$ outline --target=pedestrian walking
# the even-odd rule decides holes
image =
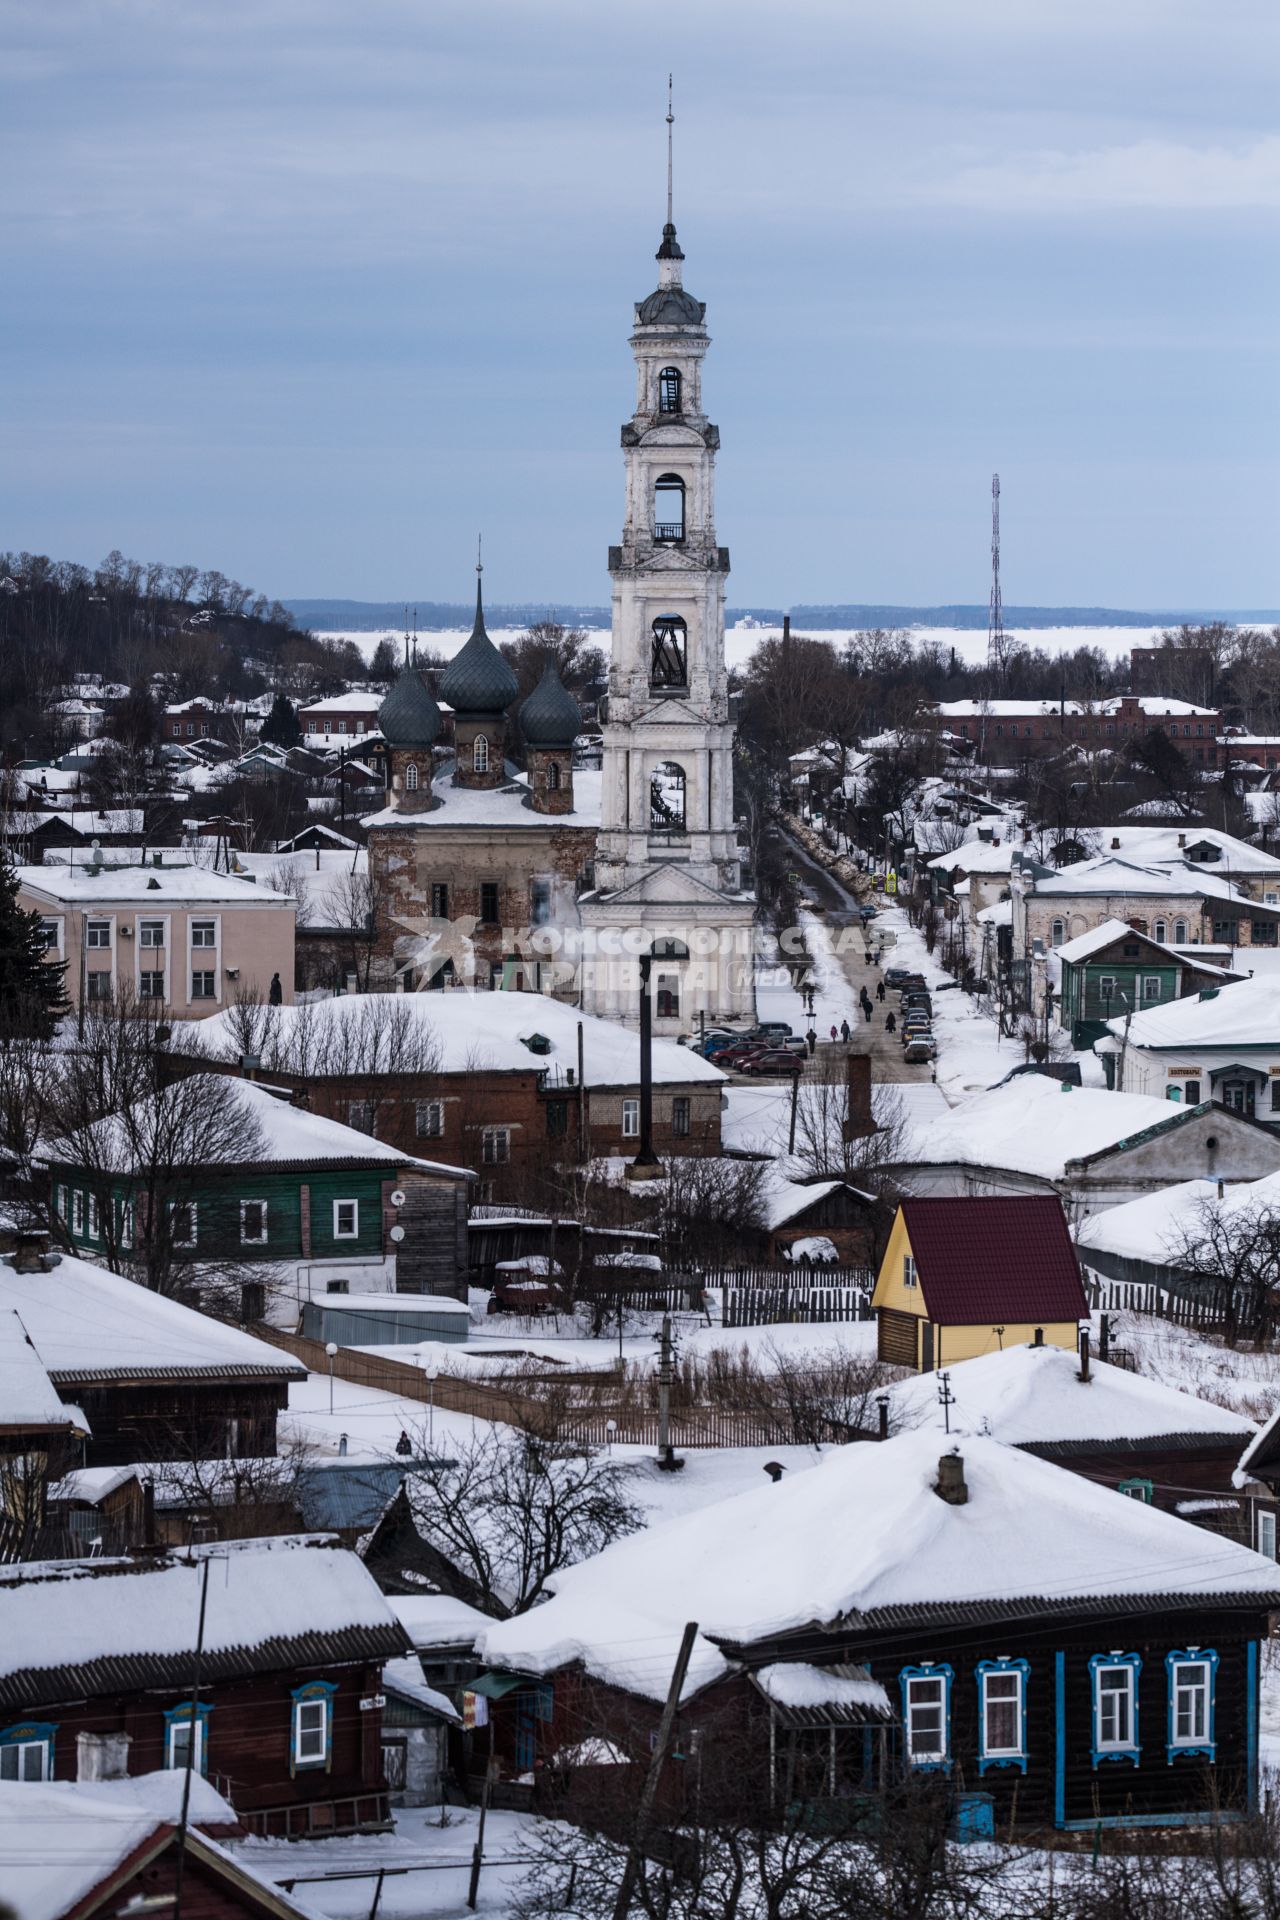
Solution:
[[[872,1020],[873,1008],[870,998],[864,1002],[863,1009],[865,1018],[868,1023]]]
[[[885,1025],[887,1033],[891,1034],[895,1032],[896,1026],[895,1014],[891,1011],[887,1014]]]
[[[884,982],[882,981],[878,983],[876,992],[878,1002],[883,1003],[886,996],[886,988]]]
[[[805,1036],[810,1057],[814,1056],[817,1040],[817,1036],[812,1026],[807,1032]]]
[[[847,1044],[851,1037],[852,1030],[847,1019],[842,1021],[840,1031],[843,1041]]]
[[[830,1028],[830,1038],[832,1043],[834,1044],[838,1037],[838,1031],[837,1026],[833,1023]]]

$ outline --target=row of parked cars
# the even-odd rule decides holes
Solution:
[[[900,1009],[896,1026],[904,1051],[904,1057],[909,1063],[920,1064],[933,1060],[937,1051],[932,1029],[932,998],[923,975],[906,968],[890,967],[884,972],[887,989],[898,992]]]
[[[800,1072],[808,1047],[802,1037],[794,1035],[790,1026],[782,1022],[764,1022],[744,1034],[717,1028],[699,1036],[694,1044],[697,1051],[721,1069],[766,1077]]]

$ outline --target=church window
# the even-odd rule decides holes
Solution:
[[[548,763],[546,773],[546,785],[549,790],[558,790],[560,786],[560,768],[558,763],[553,761]]]
[[[662,615],[652,623],[652,636],[650,681],[653,686],[685,686],[687,682],[687,628],[683,619],[673,615]]]
[[[472,762],[473,770],[478,773],[489,771],[489,743],[486,735],[478,734],[474,739],[472,751]]]
[[[419,783],[419,771],[416,762],[411,761],[407,764],[405,772],[405,786],[407,791],[417,791]]]
[[[664,414],[680,414],[682,410],[682,377],[680,371],[673,367],[665,367],[659,375],[659,411]]]
[[[685,483],[677,474],[667,473],[658,477],[655,486],[654,522],[654,539],[659,542],[680,543],[685,539]]]
[[[659,1018],[674,1019],[679,1017],[680,1007],[678,979],[671,977],[659,977],[656,993],[656,1011]]]
[[[432,884],[430,889],[431,915],[433,919],[444,920],[449,918],[449,888],[447,883],[438,882]]]
[[[530,881],[530,917],[532,926],[543,926],[550,923],[552,912],[552,889],[550,879],[536,878]]]
[[[686,824],[686,777],[682,768],[675,762],[660,762],[654,769],[650,781],[651,796],[650,831],[684,833]]]

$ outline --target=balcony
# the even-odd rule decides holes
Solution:
[[[657,522],[654,526],[653,534],[654,542],[672,544],[683,544],[685,537],[685,531],[682,523],[674,522]]]

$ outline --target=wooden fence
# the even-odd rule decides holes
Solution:
[[[742,1328],[776,1324],[809,1324],[869,1321],[872,1317],[871,1301],[874,1283],[871,1274],[850,1270],[858,1278],[843,1284],[810,1284],[800,1281],[779,1284],[775,1276],[771,1283],[740,1282],[724,1286],[721,1295],[721,1322],[725,1328]]]
[[[1105,1312],[1135,1312],[1166,1319],[1176,1324],[1203,1331],[1218,1331],[1226,1326],[1228,1317],[1221,1303],[1201,1296],[1184,1295],[1152,1283],[1117,1280],[1085,1269],[1087,1295],[1092,1309]]]

